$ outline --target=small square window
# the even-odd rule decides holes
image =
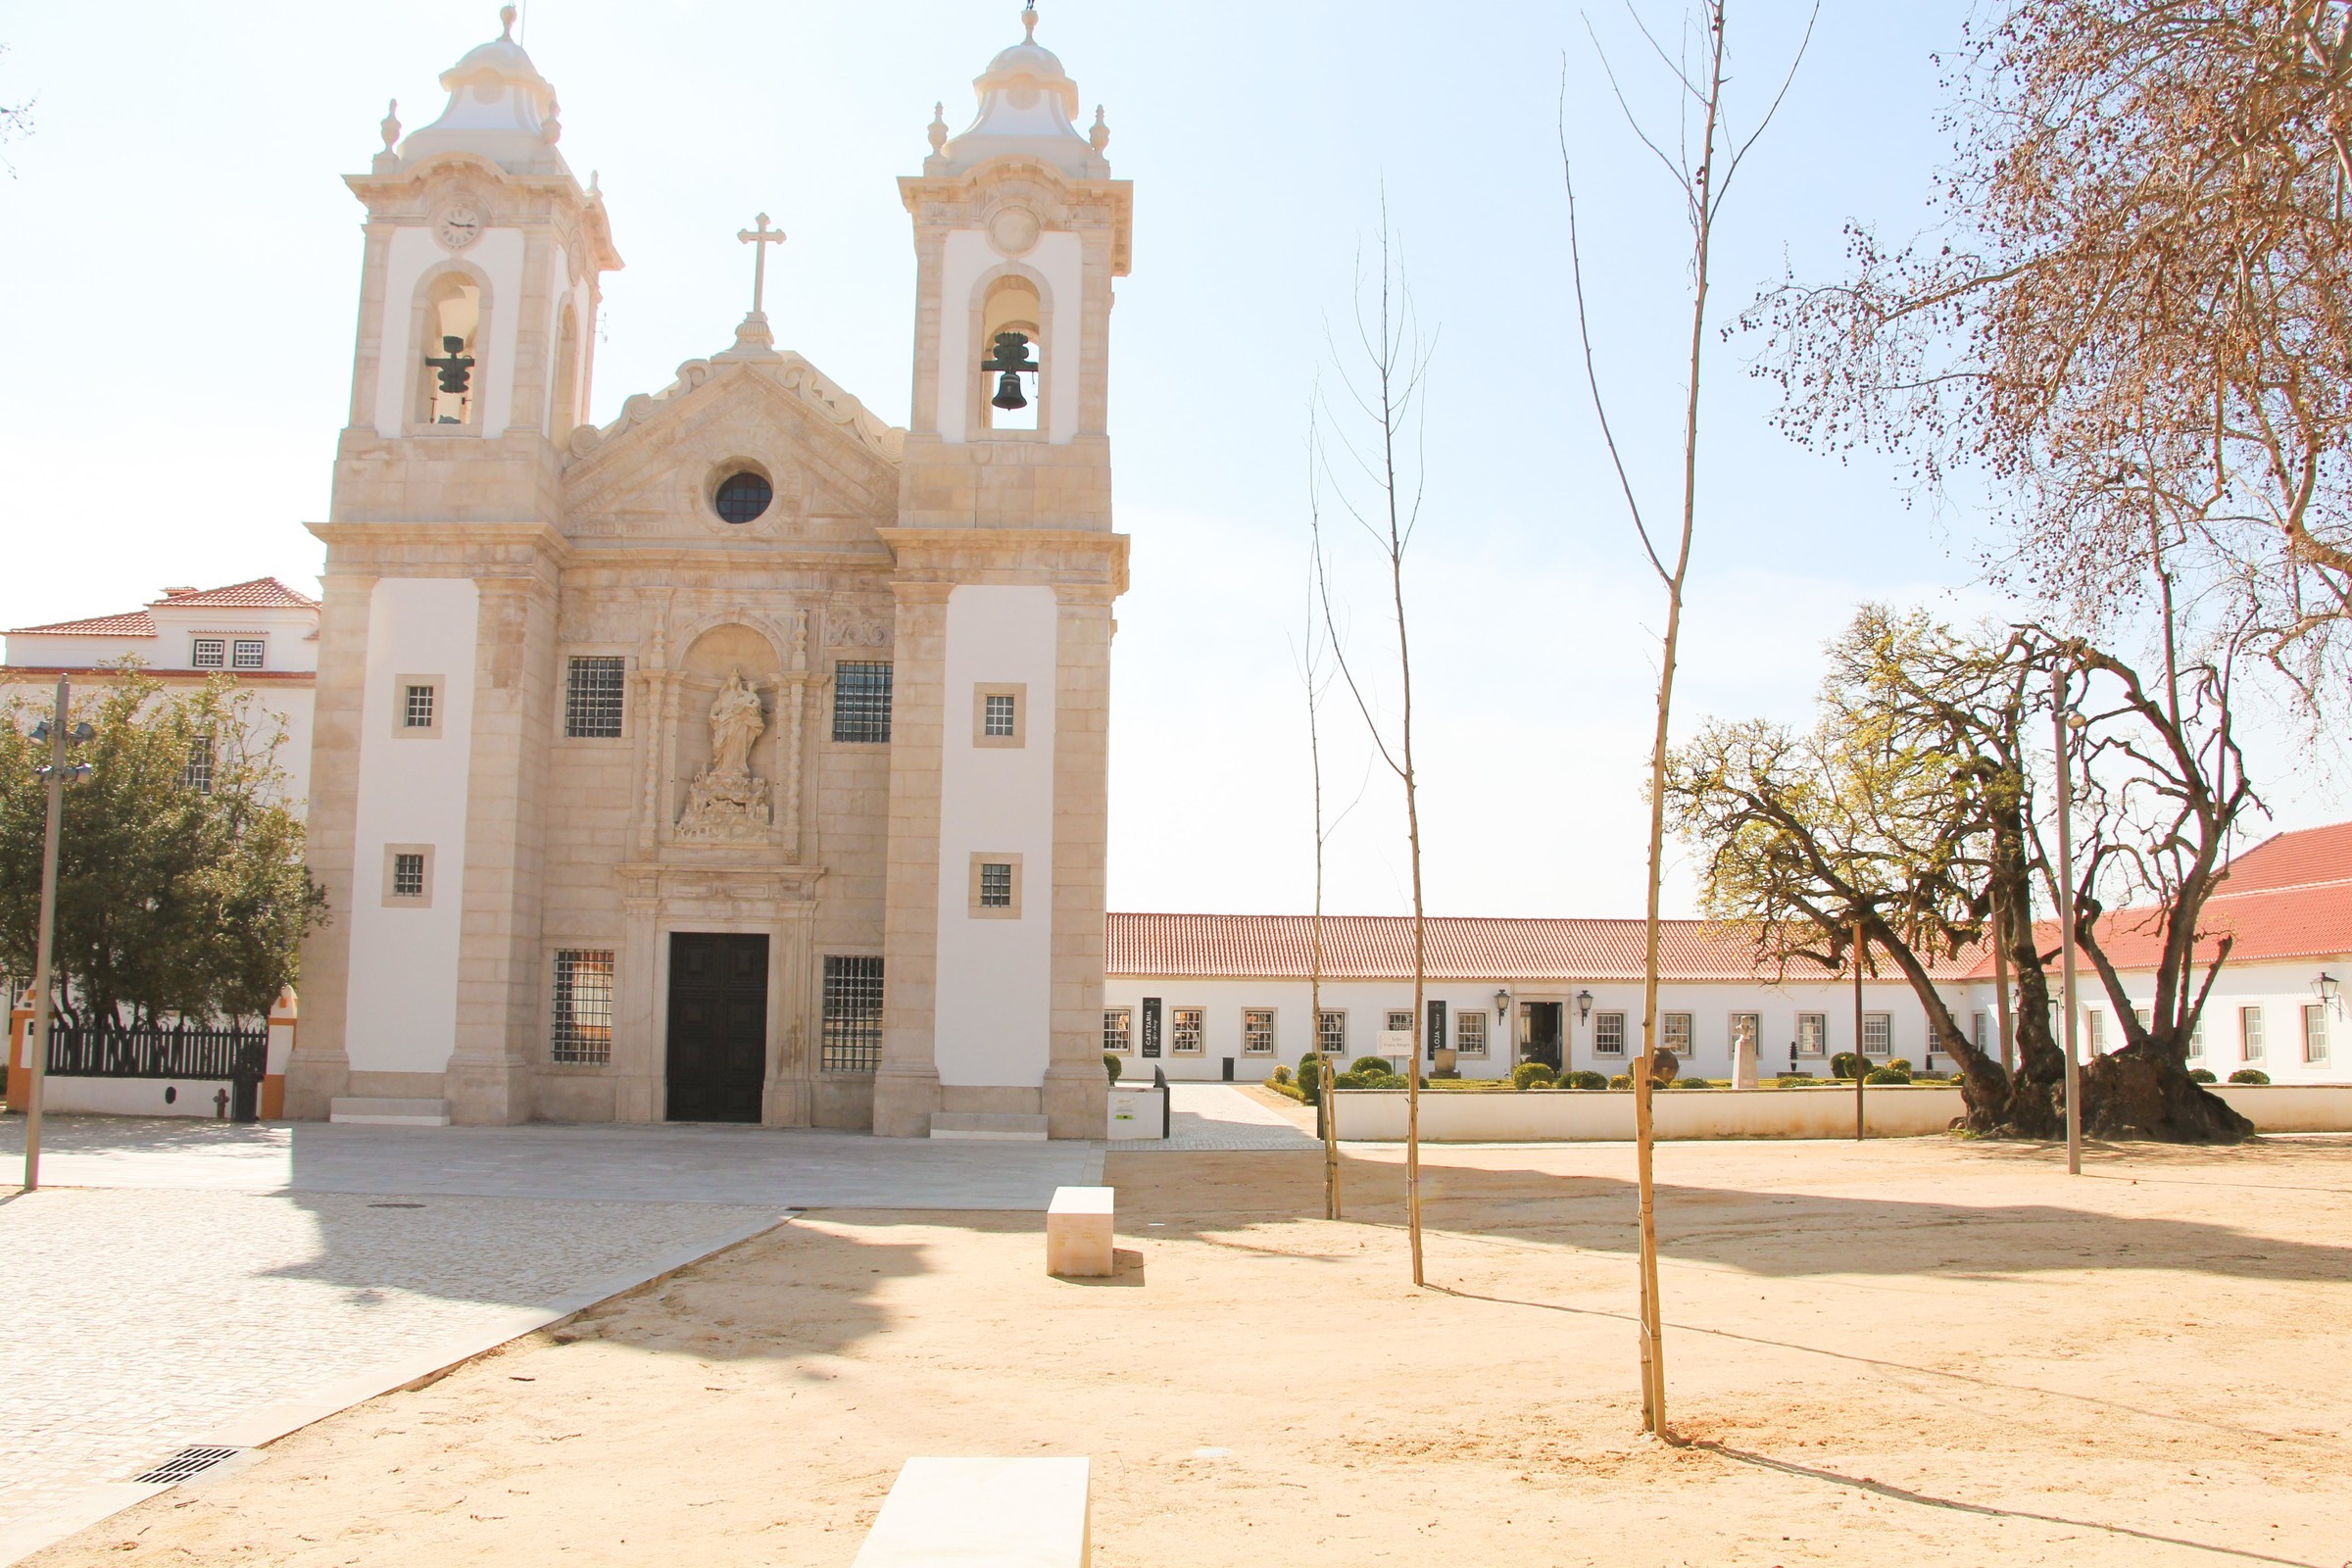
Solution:
[[[989,683],[974,687],[973,745],[982,749],[1020,749],[1026,745],[1026,688],[1023,684]]]
[[[968,912],[973,918],[1019,919],[1021,912],[1021,856],[1003,852],[978,852],[971,857],[968,889]]]
[[[624,734],[626,664],[624,658],[606,656],[575,656],[568,660],[564,712],[565,738],[617,739]]]
[[[1594,1053],[1599,1055],[1621,1056],[1625,1054],[1626,1015],[1623,1011],[1603,1011],[1594,1015]]]
[[[1243,1050],[1245,1054],[1272,1054],[1276,1050],[1275,1027],[1275,1010],[1270,1008],[1244,1008],[1242,1016]]]
[[[1014,731],[1014,699],[1008,694],[992,693],[985,696],[984,733],[991,738],[1013,736]]]
[[[226,640],[217,637],[199,637],[192,640],[191,649],[191,666],[198,668],[221,668],[225,666],[226,651]]]
[[[1173,1054],[1198,1055],[1204,1052],[1204,1009],[1197,1006],[1180,1006],[1170,1009],[1171,1050]]]
[[[1347,1047],[1346,1012],[1340,1009],[1326,1009],[1319,1013],[1317,1048],[1319,1054],[1329,1059],[1338,1060],[1345,1056]]]
[[[403,725],[411,729],[426,729],[434,726],[436,711],[436,692],[430,684],[412,684],[405,687]]]
[[[887,662],[842,662],[835,666],[832,739],[844,743],[888,743],[891,737],[893,664]]]
[[[1693,1049],[1692,1014],[1686,1012],[1670,1012],[1661,1015],[1661,1043],[1664,1050],[1680,1056],[1691,1055]]]
[[[381,903],[388,907],[426,907],[431,905],[433,888],[432,866],[433,855],[431,847],[423,845],[387,845],[385,853]]]
[[[237,669],[256,670],[264,667],[266,656],[266,642],[260,639],[236,639],[232,646],[232,667]]]
[[[1132,1010],[1126,1006],[1103,1008],[1102,1050],[1107,1054],[1125,1054],[1130,1052],[1132,1044]]]
[[[1386,1031],[1390,1032],[1411,1034],[1414,1030],[1414,1013],[1408,1008],[1402,1009],[1389,1009],[1386,1014]]]
[[[438,739],[442,734],[446,705],[443,700],[445,683],[440,675],[403,674],[395,678],[393,697],[395,737],[403,739]]]

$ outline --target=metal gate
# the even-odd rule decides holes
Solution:
[[[132,1030],[101,1025],[52,1026],[47,1070],[48,1076],[77,1078],[225,1081],[231,1089],[231,1118],[244,1123],[259,1120],[260,1086],[266,1071],[269,1037],[267,1025],[250,1029],[181,1024]]]

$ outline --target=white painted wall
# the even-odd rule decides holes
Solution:
[[[1057,612],[1051,588],[963,584],[953,589],[948,603],[942,754],[936,1056],[943,1085],[1040,1087],[1050,1058],[1054,714]],[[982,683],[1023,683],[1027,689],[1025,744],[1018,748],[980,748],[972,741],[975,686]],[[970,911],[970,859],[973,852],[1009,852],[1022,858],[1019,918],[974,918]]]
[[[971,324],[980,278],[1004,261],[981,230],[956,230],[946,236],[942,263],[940,347],[936,430],[950,444],[964,443],[971,397],[985,346],[973,344]],[[1048,441],[1055,445],[1069,444],[1077,434],[1080,397],[1080,332],[1083,261],[1080,237],[1064,230],[1042,233],[1030,253],[1015,259],[1047,280],[1049,320],[1041,354],[1050,390]]]
[[[351,964],[346,1049],[355,1071],[443,1071],[455,1038],[478,595],[470,579],[381,579],[372,591],[357,797],[353,908],[333,912],[350,923]],[[432,904],[428,908],[383,906],[386,845],[415,843],[434,846]],[[443,678],[443,731],[437,739],[408,739],[395,736],[396,678],[404,675],[437,675]]]
[[[504,431],[512,417],[515,353],[519,334],[525,247],[522,233],[509,228],[487,228],[459,257],[488,277],[485,329],[477,338],[479,431],[494,436]],[[422,374],[420,346],[412,339],[417,289],[425,274],[453,257],[425,227],[403,227],[392,234],[387,259],[375,417],[379,436],[401,437],[412,415],[410,396],[414,375]]]

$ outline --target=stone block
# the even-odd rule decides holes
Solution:
[[[1057,1187],[1047,1215],[1047,1271],[1052,1275],[1074,1278],[1110,1276],[1114,1271],[1114,1189],[1107,1187]]]

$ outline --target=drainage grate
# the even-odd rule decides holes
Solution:
[[[169,1486],[183,1483],[244,1450],[235,1447],[200,1446],[185,1448],[173,1457],[145,1473],[133,1478],[136,1483]]]

